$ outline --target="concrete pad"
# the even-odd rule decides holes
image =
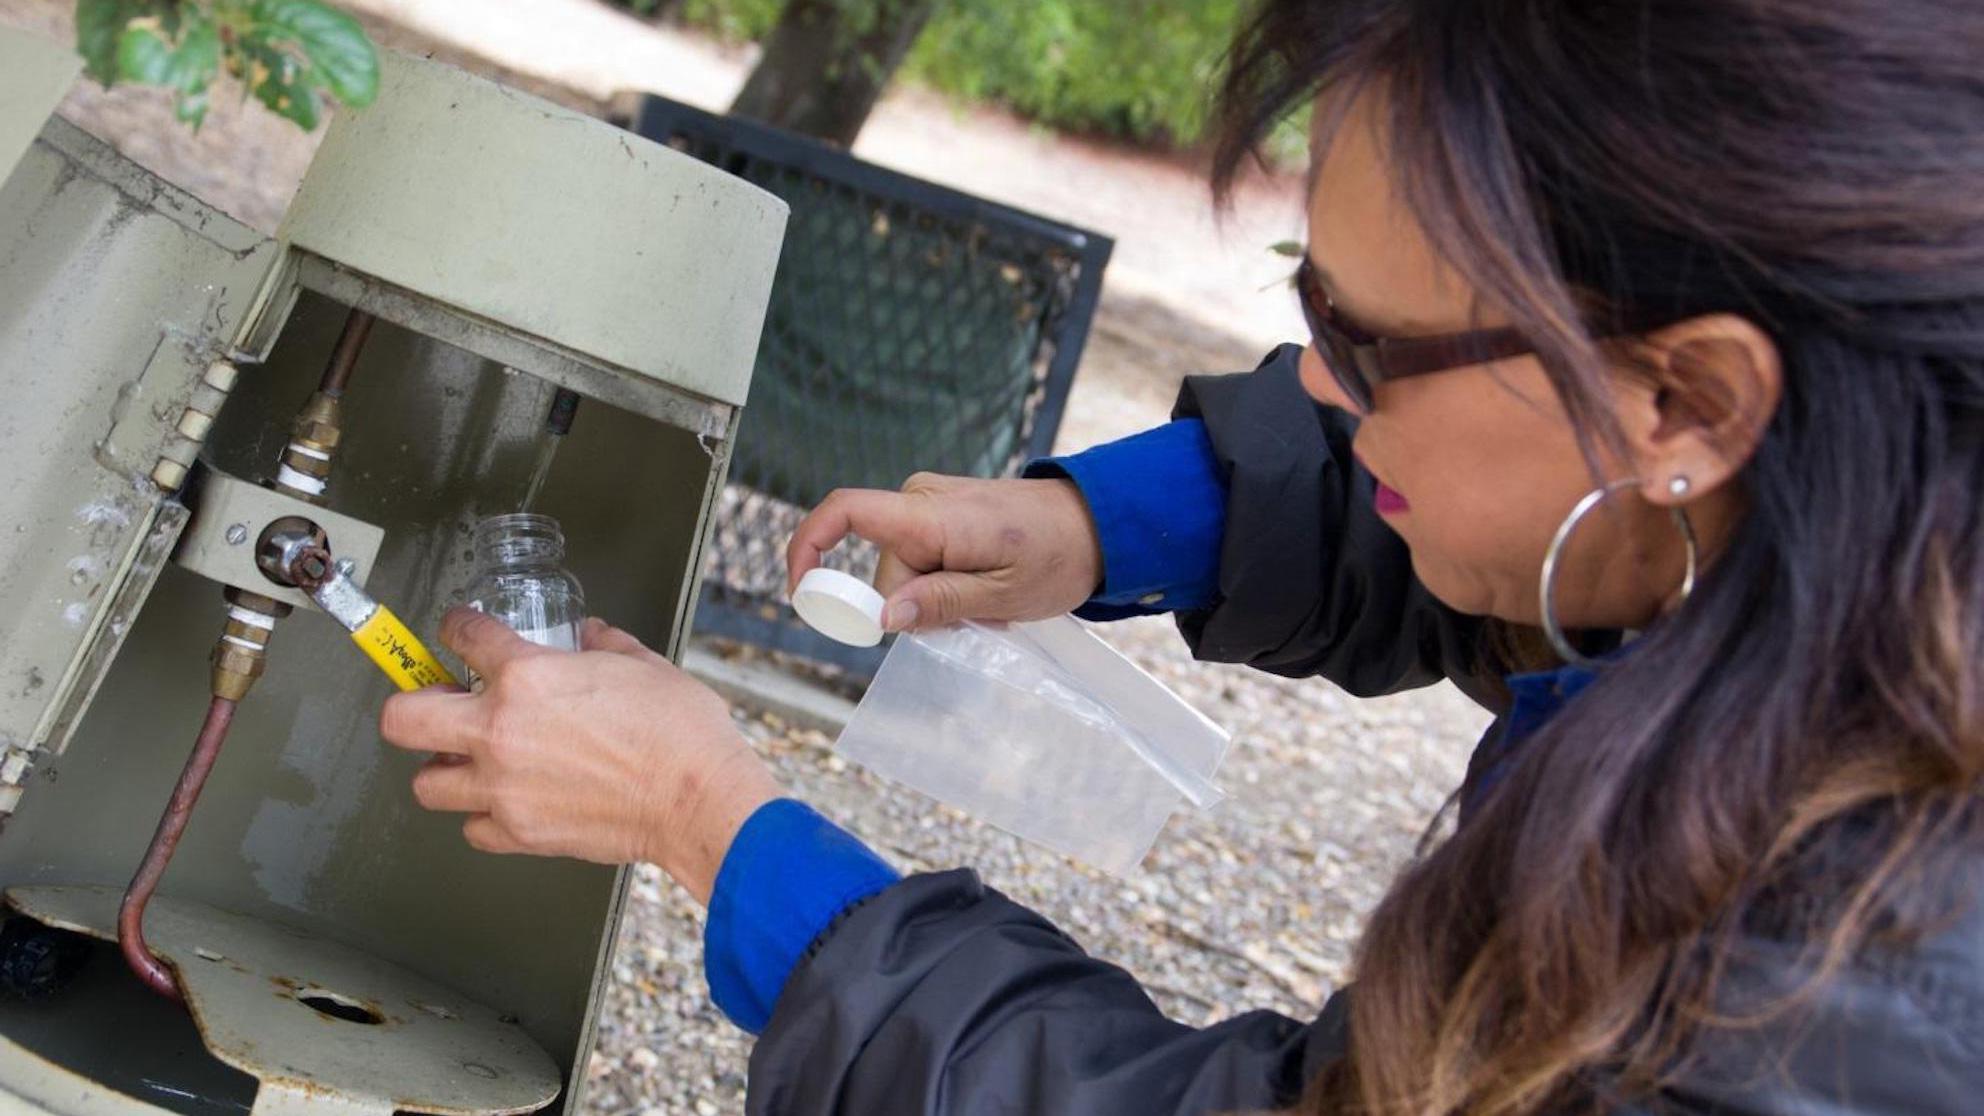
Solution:
[[[692,643],[684,652],[682,667],[730,701],[758,712],[773,714],[795,726],[816,730],[836,739],[854,714],[855,703],[837,693],[797,677],[764,660],[728,660],[700,643]]]

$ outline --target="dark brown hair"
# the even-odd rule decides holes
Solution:
[[[1442,254],[1533,341],[1588,446],[1615,436],[1602,405],[1609,373],[1592,336],[1607,323],[1737,312],[1769,332],[1785,359],[1784,398],[1743,478],[1749,512],[1692,597],[1517,752],[1510,770],[1471,818],[1405,872],[1370,919],[1358,954],[1349,1058],[1321,1075],[1304,1107],[1317,1112],[1508,1114],[1606,1104],[1652,1091],[1681,1071],[1711,1029],[1757,1027],[1801,1002],[1738,1003],[1718,979],[1742,934],[1766,934],[1807,948],[1806,994],[1865,951],[1903,942],[1973,900],[1958,872],[1984,839],[1984,77],[1984,4],[1945,0],[1266,0],[1233,47],[1217,112],[1216,188],[1225,192],[1268,131],[1316,93],[1383,88],[1388,150],[1404,195]]]

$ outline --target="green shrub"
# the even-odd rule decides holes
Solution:
[[[973,0],[952,0],[921,39],[906,68],[912,78],[966,100],[998,102],[1047,125],[1167,145],[1189,145],[1202,135],[1211,82],[1238,14],[1238,0]]]
[[[322,114],[321,98],[330,97],[352,106],[368,105],[378,93],[379,63],[375,49],[356,20],[320,0],[76,0],[77,43],[88,73],[107,87],[124,81],[170,89],[178,118],[197,128],[207,113],[212,84],[224,70],[267,107],[307,131],[316,128]]]
[[[907,62],[904,76],[966,101],[998,103],[1051,127],[1110,135],[1161,146],[1189,146],[1203,135],[1213,76],[1242,8],[1241,0],[944,0]],[[685,0],[680,11],[687,23],[730,39],[759,39],[775,25],[783,0]],[[657,0],[619,0],[627,6],[651,11]]]

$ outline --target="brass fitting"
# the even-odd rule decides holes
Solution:
[[[251,610],[279,620],[287,617],[293,613],[293,606],[261,594],[235,588],[229,588],[224,591],[224,599],[231,605]]]
[[[224,640],[216,645],[212,658],[211,691],[214,696],[238,702],[244,699],[266,669],[266,650],[247,651]]]
[[[314,504],[323,505],[334,458],[341,438],[342,406],[338,396],[319,390],[301,408],[292,424],[290,440],[281,456],[275,484],[278,489]]]
[[[268,643],[277,621],[291,612],[290,606],[257,594],[230,588],[225,595],[228,605],[228,620],[211,656],[211,690],[214,696],[237,702],[242,701],[265,671]]]
[[[280,460],[280,464],[306,476],[327,482],[331,472],[332,462],[327,459],[313,456],[293,444],[286,448]],[[311,498],[313,502],[321,502],[314,494],[294,491],[294,485],[284,485],[279,481],[279,486],[291,488],[293,494]]]
[[[334,454],[341,439],[342,413],[341,399],[319,391],[311,396],[294,420],[291,433],[293,445],[299,444],[326,454]]]

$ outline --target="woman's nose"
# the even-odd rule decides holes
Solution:
[[[1316,347],[1312,344],[1302,352],[1299,364],[1299,377],[1306,391],[1320,403],[1362,416],[1363,412],[1344,392]]]

